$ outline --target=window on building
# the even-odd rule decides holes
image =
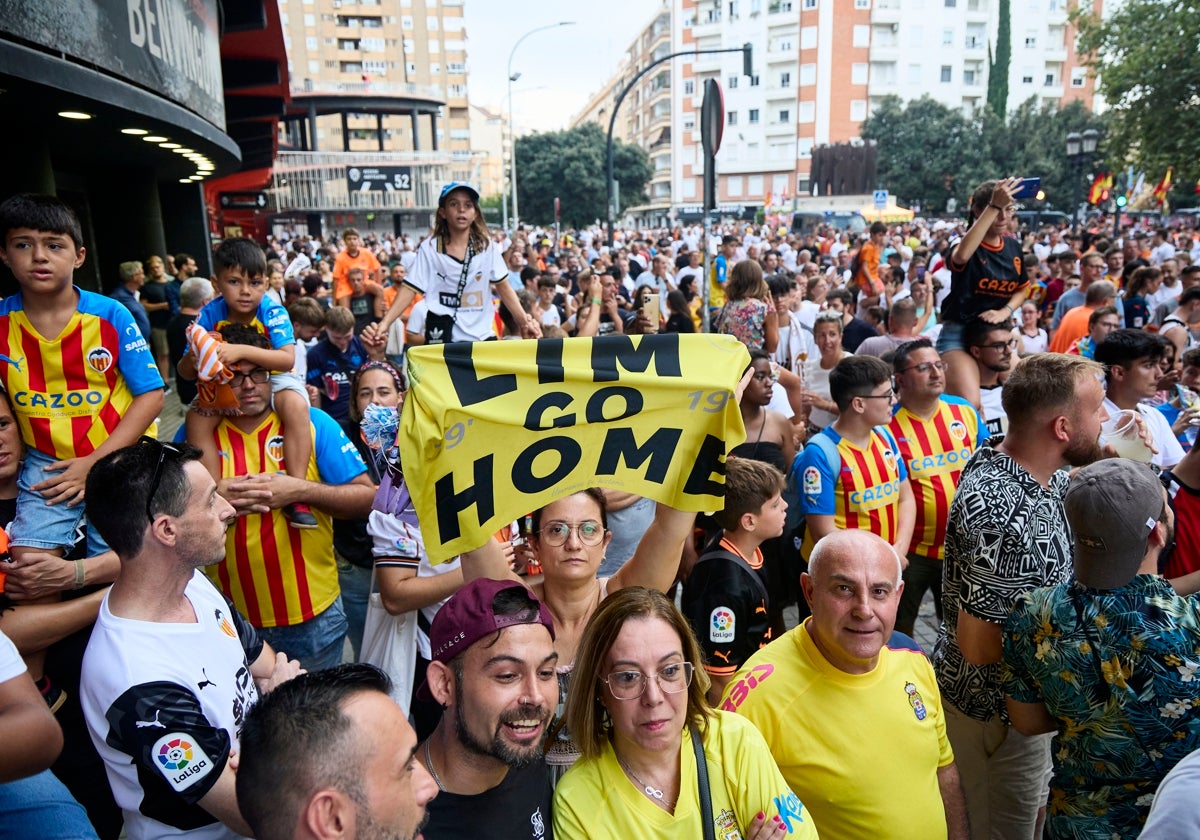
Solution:
[[[303,17],[304,27],[314,27],[316,24],[316,18],[314,14],[304,14]]]
[[[728,89],[738,89],[739,78],[737,75],[728,77],[727,83]]]
[[[682,184],[682,196],[686,199],[695,199],[697,192],[696,180],[693,178],[686,178]]]
[[[793,49],[793,42],[791,37],[779,38],[777,45],[778,51],[783,52],[791,52]]]
[[[1044,79],[1044,87],[1053,87],[1058,85],[1058,78],[1056,73],[1046,73]]]
[[[809,63],[807,64],[801,64],[799,68],[799,82],[800,86],[811,86],[816,84],[817,68],[815,63]]]
[[[818,38],[818,27],[814,26],[803,26],[800,31],[800,49],[805,50],[816,49]]]
[[[973,86],[977,84],[977,71],[973,69],[963,69],[963,84],[966,86]]]
[[[755,124],[759,123],[760,119],[760,113],[759,109],[749,109],[748,114],[748,124]]]
[[[737,111],[727,111],[727,125],[733,126],[737,124]]]
[[[690,79],[683,82],[683,92],[685,96],[693,96],[695,92],[695,81]]]
[[[791,75],[790,71],[785,71],[780,73],[779,81],[780,87],[787,88],[791,86]]]
[[[1086,84],[1086,71],[1082,69],[1076,69],[1072,71],[1071,82],[1071,88],[1083,88]]]
[[[1034,82],[1034,77],[1031,72],[1027,72],[1021,76],[1021,83],[1025,85],[1032,85]]]
[[[314,74],[318,73],[320,69],[320,62],[316,60],[308,60],[307,64],[309,73]]]
[[[790,109],[780,109],[778,112],[778,117],[777,122],[780,124],[789,124],[791,120]]]
[[[798,105],[798,122],[802,124],[815,123],[815,102],[800,102]]]
[[[945,8],[956,8],[957,4],[957,0],[944,0],[944,4]]]
[[[757,75],[753,75],[749,77],[749,87],[756,87],[760,85],[760,77]]]
[[[435,76],[440,75],[441,71],[441,67],[440,63],[435,62],[428,65],[430,75]]]
[[[401,16],[401,25],[403,29],[407,30],[411,30],[414,24],[413,21],[413,17],[409,15]]]
[[[868,63],[853,63],[851,70],[851,84],[856,85],[865,85],[868,83],[869,67]]]
[[[854,122],[861,122],[865,120],[867,116],[867,104],[866,100],[851,100],[849,110],[850,120]]]
[[[1038,40],[1036,31],[1031,30],[1026,33],[1024,40],[1024,45],[1026,49],[1036,49]]]
[[[427,50],[429,54],[438,54],[440,51],[440,42],[436,38],[428,39],[427,46]]]
[[[307,37],[305,40],[306,49],[310,51],[317,51],[319,48],[319,39],[316,37]]]
[[[921,84],[921,64],[909,64],[907,71],[907,83],[911,85]]]
[[[951,29],[944,29],[942,35],[942,46],[952,46],[954,41],[954,31]]]
[[[810,158],[815,144],[814,138],[808,137],[801,137],[797,142],[797,156],[800,158]]]
[[[437,31],[439,27],[439,20],[437,16],[427,16],[426,25],[429,32]]]
[[[739,197],[743,195],[743,180],[742,176],[728,176],[726,179],[726,192],[729,197]]]
[[[869,10],[871,7],[871,0],[855,0],[854,8],[860,10]]]
[[[803,0],[802,7],[805,10],[812,10],[817,9],[818,5],[818,0]]]
[[[739,0],[729,0],[728,9],[730,20],[737,20],[740,14],[740,5]]]
[[[952,80],[952,67],[949,65],[942,65],[940,69],[940,81],[943,83],[950,83]]]
[[[871,27],[868,25],[856,25],[853,27],[852,44],[853,47],[870,47]],[[815,27],[814,30],[814,42],[813,46],[815,47]]]

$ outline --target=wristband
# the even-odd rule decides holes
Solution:
[[[598,305],[602,303],[602,299],[600,298],[592,298],[590,299],[593,304]]]
[[[84,559],[76,559],[74,562],[74,576],[75,574],[74,588],[79,589],[83,587],[85,583],[86,567],[86,563]]]
[[[1006,304],[1005,307],[1008,311],[1011,315],[1015,310],[1012,306],[1011,304]]]

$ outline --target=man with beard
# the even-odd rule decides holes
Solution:
[[[1103,368],[1094,361],[1060,354],[1039,354],[1022,359],[1008,379],[1003,395],[1003,407],[1008,417],[1008,435],[982,445],[963,470],[948,519],[943,576],[943,620],[931,660],[945,701],[947,730],[960,771],[972,832],[982,838],[1035,837],[1035,824],[1047,797],[1045,779],[1050,760],[1048,735],[1025,736],[1010,725],[1001,684],[1002,626],[1016,601],[1029,590],[1066,583],[1071,575],[1072,541],[1063,506],[1069,478],[1062,467],[1087,465],[1101,457],[1098,441],[1104,413]]]
[[[412,840],[420,836],[427,804],[438,794],[431,775],[416,761],[417,739],[402,710],[389,695],[390,678],[370,664],[345,664],[297,677],[265,697],[248,715],[242,737],[243,756],[237,772],[237,801],[257,840],[309,840],[338,837],[348,840]]]
[[[421,693],[431,695],[444,709],[440,725],[417,753],[441,791],[429,808],[429,823],[424,833],[429,840],[488,837],[494,840],[552,840],[550,805],[552,799],[549,775],[542,758],[546,731],[558,698],[553,622],[548,610],[521,583],[478,578],[466,584],[440,608],[430,628],[431,660]]]

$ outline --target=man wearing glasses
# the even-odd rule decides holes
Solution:
[[[899,405],[889,425],[907,467],[915,501],[916,516],[912,539],[906,553],[903,577],[905,585],[896,619],[896,630],[912,636],[921,601],[928,590],[932,588],[939,622],[941,618],[942,566],[947,518],[961,471],[977,447],[990,436],[980,414],[970,403],[956,396],[945,396],[945,366],[929,339],[920,338],[902,345],[896,350],[892,361],[898,392]]]
[[[981,413],[990,436],[1004,435],[1007,430],[1007,417],[1002,402],[1004,379],[1012,369],[1018,343],[1009,324],[993,324],[977,319],[966,327],[964,338],[969,353],[976,363],[979,372]]]
[[[88,507],[93,523],[120,559],[120,573],[103,601],[82,663],[81,700],[90,735],[105,763],[114,798],[123,811],[129,837],[174,836],[220,840],[251,834],[237,807],[230,756],[236,751],[245,714],[264,692],[299,673],[299,664],[272,650],[199,570],[224,560],[226,530],[237,515],[199,460],[201,451],[184,443],[177,447],[146,439],[104,457],[87,476]]]
[[[226,557],[209,575],[267,641],[296,658],[310,671],[334,666],[341,661],[347,623],[341,603],[336,562],[332,548],[332,518],[366,518],[376,491],[360,457],[335,420],[319,409],[310,409],[311,424],[301,432],[311,435],[313,444],[304,480],[289,476],[284,470],[282,421],[272,408],[269,371],[248,362],[235,363],[232,385],[242,414],[224,418],[213,433],[222,456],[219,492],[241,514],[226,537]],[[283,508],[300,501],[312,506],[318,527],[299,531],[289,528]],[[241,331],[225,336],[228,343],[253,343],[265,340],[257,334]]]
[[[435,731],[416,754],[439,787],[439,795],[427,805],[429,821],[423,832],[430,838],[504,838],[538,840],[551,837],[551,779],[542,760],[546,732],[558,702],[557,654],[554,649],[553,621],[548,610],[521,582],[480,578],[463,585],[439,610],[430,628],[431,658],[425,683],[417,693],[435,699],[445,710]]]
[[[806,521],[802,555],[808,558],[815,543],[832,531],[857,528],[871,531],[892,545],[901,557],[907,552],[912,537],[916,507],[904,460],[892,433],[887,429],[895,399],[890,366],[879,358],[852,355],[839,361],[829,375],[830,395],[840,411],[837,420],[813,437],[795,460],[793,468]]]

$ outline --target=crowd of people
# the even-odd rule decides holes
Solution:
[[[339,231],[335,240],[280,230],[264,243],[228,238],[214,249],[208,278],[188,253],[125,262],[110,296],[76,288],[72,274],[87,258],[75,214],[56,197],[19,194],[0,203],[0,255],[20,289],[0,303],[0,510],[7,562],[0,566],[0,834],[57,838],[555,837],[1095,838],[1192,836],[1200,736],[1200,458],[1200,230],[1181,226],[1121,231],[1020,229],[1014,214],[1020,179],[1000,179],[973,191],[966,221],[871,225],[860,233],[741,224],[618,231],[611,247],[598,229],[489,231],[472,185],[446,184],[428,236]],[[450,343],[703,332],[745,347],[749,367],[734,393],[746,438],[726,453],[723,510],[699,516],[614,488],[567,492],[452,560],[434,565],[406,495],[397,443],[409,347]],[[381,661],[365,629],[381,613],[407,628],[405,649]],[[156,433],[172,389],[186,415],[173,441]],[[938,622],[931,650],[914,639],[930,592]]]

